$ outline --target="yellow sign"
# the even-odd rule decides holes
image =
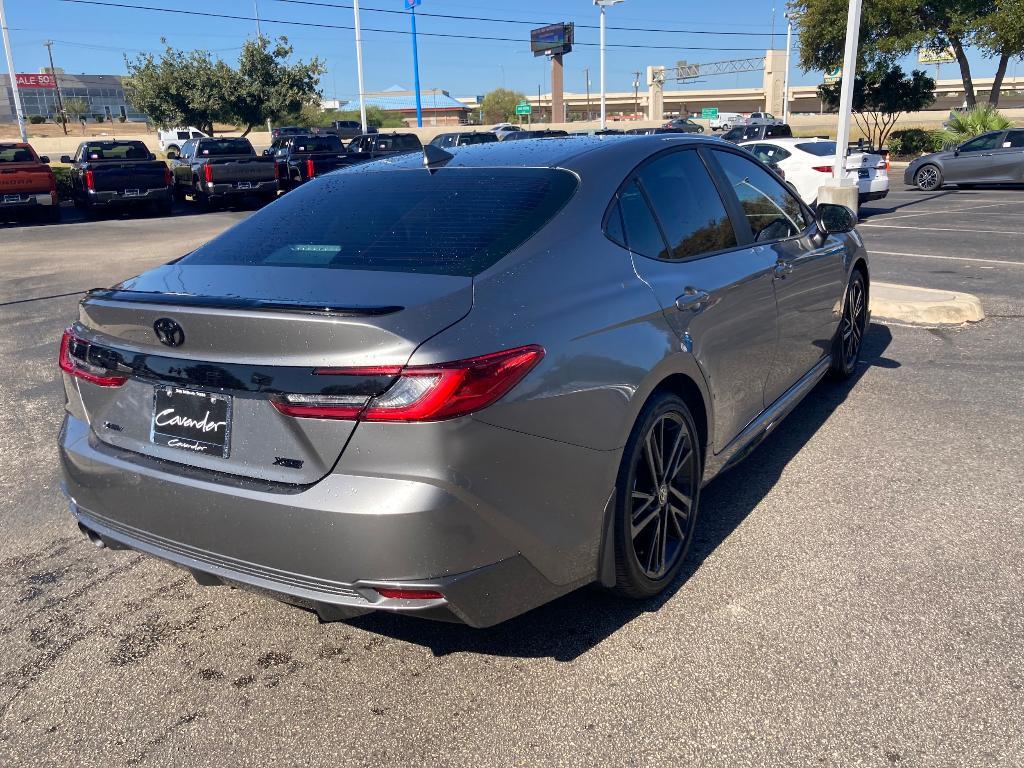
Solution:
[[[944,49],[935,49],[921,48],[918,52],[918,62],[922,64],[936,64],[956,61],[956,57],[955,52],[952,46],[949,46]]]

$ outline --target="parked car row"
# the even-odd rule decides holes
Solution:
[[[94,139],[82,142],[73,155],[63,155],[60,162],[69,165],[69,196],[76,207],[90,214],[103,209],[149,207],[161,215],[170,214],[173,203],[189,201],[208,208],[253,197],[265,203],[305,182],[337,168],[423,149],[417,135],[409,133],[377,133],[355,136],[346,146],[336,134],[294,134],[284,131],[263,154],[258,154],[247,138],[211,137],[202,134],[182,140],[173,157],[166,162],[158,159],[141,140]],[[0,219],[36,217],[55,222],[60,218],[60,196],[56,177],[47,157],[40,157],[28,143],[0,143]]]

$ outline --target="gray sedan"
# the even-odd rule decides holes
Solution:
[[[648,598],[674,585],[694,533],[703,485],[749,453],[824,376],[849,377],[855,369],[868,318],[869,263],[850,210],[821,204],[816,215],[751,155],[722,141],[678,134],[640,137],[564,137],[438,149],[352,167],[315,178],[186,256],[113,287],[88,293],[61,342],[59,361],[68,402],[58,446],[70,509],[83,532],[99,545],[137,549],[190,570],[202,584],[238,584],[316,611],[327,621],[378,609],[486,627],[596,581],[631,598]]]
[[[926,155],[914,160],[904,172],[904,183],[908,186],[915,186],[924,191],[936,190],[948,182],[962,187],[977,184],[1024,183],[1024,129],[1011,129],[983,134],[967,141],[956,148]]]

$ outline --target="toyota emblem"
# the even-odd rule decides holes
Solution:
[[[168,318],[159,318],[153,324],[154,331],[159,341],[163,344],[170,347],[179,347],[184,341],[185,336],[182,328],[175,320]]]

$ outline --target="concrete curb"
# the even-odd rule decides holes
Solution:
[[[872,282],[870,294],[870,308],[873,318],[884,319],[913,324],[928,325],[955,325],[981,321],[985,316],[980,300],[972,294],[929,289],[925,288],[880,282]]]

